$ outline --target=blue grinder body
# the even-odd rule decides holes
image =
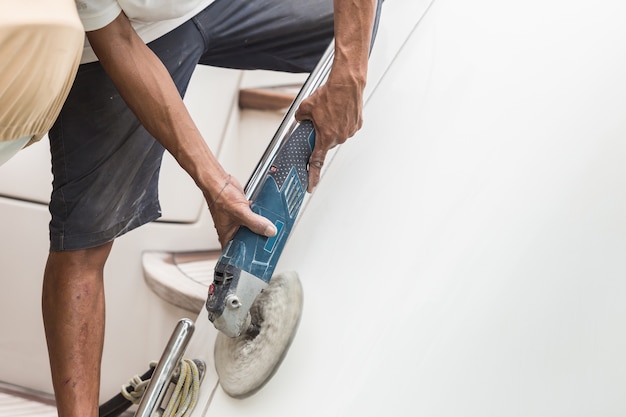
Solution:
[[[238,337],[250,327],[250,317],[249,310],[257,295],[268,286],[285,245],[292,230],[305,197],[308,184],[308,162],[315,143],[315,132],[312,122],[304,121],[296,126],[293,132],[281,143],[280,147],[269,162],[251,198],[251,210],[269,219],[277,227],[277,234],[269,238],[255,233],[245,227],[241,226],[223,251],[214,269],[214,280],[210,286],[206,306],[210,320],[218,330],[230,337]]]
[[[308,161],[315,143],[315,132],[311,121],[305,121],[298,126],[278,152],[266,173],[259,191],[253,198],[251,206],[252,211],[271,220],[277,228],[277,234],[269,238],[257,234],[242,226],[222,254],[216,266],[215,271],[228,270],[230,266],[247,272],[264,281],[269,283],[283,249],[293,227],[305,196],[308,185]]]

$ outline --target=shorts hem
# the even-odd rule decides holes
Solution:
[[[131,219],[119,223],[113,227],[103,231],[84,234],[77,234],[69,235],[62,233],[50,234],[50,251],[55,252],[87,249],[100,246],[110,242],[132,230],[156,220],[161,217],[161,211],[158,206],[156,209],[149,210],[146,214],[139,216],[135,216]]]

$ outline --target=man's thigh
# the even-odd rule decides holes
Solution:
[[[199,63],[213,66],[244,69],[261,69],[291,72],[308,72],[313,69],[334,36],[333,0],[217,0],[193,19],[205,39],[206,49]]]

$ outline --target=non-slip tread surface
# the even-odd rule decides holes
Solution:
[[[0,383],[0,417],[58,417],[56,408],[54,404],[54,400],[51,395],[43,394],[14,386],[9,384]],[[120,417],[131,417],[135,414],[130,409],[120,414]]]
[[[0,417],[57,417],[56,407],[52,405],[42,402],[25,398],[21,396],[5,392],[0,392]]]

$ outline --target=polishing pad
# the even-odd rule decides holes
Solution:
[[[256,299],[250,308],[251,326],[237,338],[231,338],[220,332],[217,337],[214,352],[215,364],[220,384],[226,393],[232,397],[243,398],[254,394],[272,377],[282,361],[295,335],[302,311],[303,293],[301,285],[296,272],[283,272],[272,277],[269,284]]]

